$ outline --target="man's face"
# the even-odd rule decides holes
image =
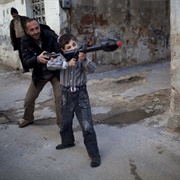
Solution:
[[[18,13],[13,13],[11,14],[13,18],[13,19],[17,19],[18,17]]]
[[[33,20],[33,21],[27,23],[26,26],[26,33],[30,36],[35,40],[39,40],[40,38],[41,30],[40,32],[40,27],[37,21]]]
[[[63,51],[67,52],[66,51],[74,50],[78,48],[78,46],[76,42],[77,41],[71,40],[70,40],[68,44],[66,44],[63,50]]]

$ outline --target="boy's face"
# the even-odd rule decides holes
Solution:
[[[65,45],[64,49],[62,49],[64,52],[77,49],[78,47],[78,46],[75,40],[70,40],[68,44]]]

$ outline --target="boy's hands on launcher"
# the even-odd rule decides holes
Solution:
[[[77,64],[77,60],[74,58],[73,58],[68,62],[68,66],[76,66]]]
[[[78,56],[82,63],[83,62],[84,62],[86,58],[86,54],[82,52],[81,53],[80,51]],[[69,67],[70,66],[76,66],[77,64],[77,59],[73,58],[68,62]]]
[[[80,52],[79,51],[79,55],[78,55],[80,60],[82,61],[80,62],[84,62],[86,58],[86,53]]]

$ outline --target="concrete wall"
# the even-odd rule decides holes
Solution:
[[[71,32],[76,35],[80,41],[86,38],[92,41],[92,43],[98,43],[101,39],[108,38],[115,38],[119,39],[124,43],[121,49],[111,53],[107,53],[100,51],[95,53],[91,53],[91,57],[100,65],[114,65],[118,67],[131,66],[166,59],[170,57],[169,42],[169,0],[116,0],[90,0],[86,1],[82,0],[71,0],[71,9],[62,9],[59,4],[59,0],[44,0],[45,6],[45,15],[47,24],[58,34],[61,34],[65,32]],[[10,8],[13,6],[18,9],[20,15],[25,15],[32,17],[31,1],[27,0],[2,0],[0,3],[0,31],[2,32],[0,38],[0,63],[4,63],[16,68],[20,66],[17,52],[14,52],[10,43],[9,30],[9,24],[11,19]]]
[[[170,109],[170,115],[168,123],[168,127],[173,129],[180,128],[180,62],[180,18],[180,10],[179,12],[180,6],[180,1],[176,0],[171,0],[171,17],[170,15],[171,21],[171,65],[171,86],[172,86],[171,90]]]

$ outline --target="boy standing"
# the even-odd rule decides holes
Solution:
[[[87,79],[86,72],[92,73],[96,68],[95,64],[89,59],[88,59],[84,53],[80,52],[77,59],[73,58],[67,62],[63,56],[58,56],[55,60],[50,60],[47,64],[47,68],[50,70],[55,70],[60,69],[60,81],[63,87],[62,89],[61,108],[62,121],[61,122],[60,132],[62,144],[59,144],[55,149],[59,150],[75,146],[74,142],[74,138],[72,126],[72,122],[74,117],[74,112],[76,115],[78,120],[81,127],[84,139],[84,143],[88,153],[92,160],[91,163],[91,167],[96,167],[100,166],[101,162],[96,135],[93,125],[91,110],[88,93],[86,87]],[[62,51],[65,52],[77,49],[78,47],[76,39],[72,34],[63,34],[59,39],[59,43]]]

